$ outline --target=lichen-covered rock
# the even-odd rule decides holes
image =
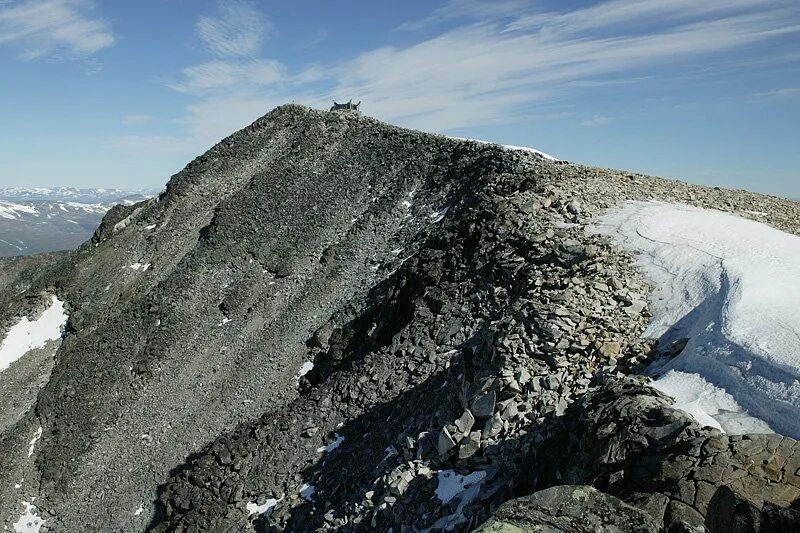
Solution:
[[[654,519],[642,510],[627,504],[590,486],[574,485],[561,485],[539,491],[529,496],[518,498],[504,503],[496,512],[491,520],[476,530],[481,533],[523,532],[528,533],[573,533],[588,532],[621,533],[659,533],[659,527]]]
[[[766,502],[773,506],[788,508],[800,499],[800,442],[776,434],[739,436],[725,435],[714,429],[701,427],[685,413],[671,408],[671,401],[656,390],[632,380],[609,382],[573,405],[570,413],[558,421],[559,428],[535,450],[531,459],[533,485],[563,482],[589,483],[649,512],[664,527],[703,528],[707,522],[718,524],[720,509],[735,505],[721,498],[720,487],[728,487],[735,491],[744,516],[751,511],[757,515]]]

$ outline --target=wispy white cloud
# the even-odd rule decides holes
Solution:
[[[154,120],[153,116],[142,114],[128,114],[123,117],[122,120],[123,123],[129,125],[138,125],[150,123]]]
[[[462,6],[464,21],[407,46],[383,46],[339,62],[315,65],[295,72],[272,59],[233,56],[184,69],[182,80],[170,86],[196,98],[183,119],[187,138],[194,138],[200,150],[209,139],[215,140],[253,120],[274,105],[292,100],[314,106],[327,106],[332,98],[363,100],[367,114],[415,128],[442,131],[535,119],[548,104],[581,91],[597,90],[604,85],[653,82],[661,74],[660,67],[696,63],[698,59],[742,49],[773,38],[800,32],[800,5],[783,0],[729,0],[713,3],[690,0],[643,0],[639,2],[609,0],[568,12],[543,12],[534,4],[510,0],[496,4],[471,0],[456,0],[448,6]],[[427,27],[443,20],[458,21],[439,9],[428,22],[417,21],[404,29]],[[583,121],[590,125],[599,125],[610,118],[600,113]],[[243,46],[237,48],[254,53],[254,46]],[[225,55],[210,47],[213,54]]]
[[[594,88],[614,86],[633,85],[649,81],[654,79],[654,76],[637,76],[633,77],[628,77],[618,78],[616,77],[580,80],[576,80],[571,82],[567,82],[564,86],[575,88]]]
[[[784,88],[772,90],[764,92],[758,93],[755,96],[759,98],[782,98],[789,97],[800,96],[800,87],[787,87],[789,88]]]
[[[591,116],[591,117],[580,122],[580,125],[588,127],[601,126],[606,125],[614,121],[616,118],[599,114],[595,114]]]
[[[19,51],[19,57],[29,60],[43,57],[84,58],[114,44],[115,38],[109,24],[97,15],[94,4],[88,0],[25,0],[16,2],[8,2],[0,4],[0,45],[11,45]]]
[[[186,158],[191,157],[208,148],[225,136],[252,122],[274,108],[289,101],[289,97],[284,93],[268,93],[261,94],[257,92],[241,91],[230,93],[222,93],[201,99],[187,107],[185,115],[177,121],[183,129],[183,135],[150,135],[146,134],[126,135],[113,139],[110,143],[111,147],[123,150],[157,155],[178,154]]]
[[[238,87],[245,85],[252,85],[256,86],[269,85],[282,80],[286,75],[286,68],[277,60],[262,59],[260,60],[226,61],[214,61],[185,68],[182,72],[185,78],[180,82],[170,83],[170,87],[180,92],[199,93],[221,88]]]
[[[207,62],[183,68],[177,78],[166,82],[168,87],[195,99],[185,110],[183,117],[173,121],[183,129],[183,135],[126,135],[113,140],[110,144],[116,148],[160,154],[173,154],[190,155],[211,145],[223,137],[249,123],[273,108],[291,99],[298,86],[320,80],[323,76],[319,68],[311,67],[291,75],[282,63],[274,59],[258,57],[263,40],[272,32],[272,26],[266,16],[256,9],[256,4],[247,1],[231,0],[219,3],[217,15],[200,17],[196,25],[196,35],[214,59]]]
[[[406,31],[413,31],[431,27],[446,21],[461,20],[479,21],[513,16],[523,13],[526,9],[530,9],[531,3],[527,0],[451,0],[444,5],[436,9],[429,15],[419,20],[407,21],[401,24],[398,29]]]
[[[272,31],[272,25],[263,14],[256,9],[251,3],[243,0],[231,0],[220,5],[218,16],[205,16],[200,18],[196,26],[197,34],[211,53],[219,57],[251,57],[257,54],[265,37]]]
[[[783,0],[765,0],[761,2],[754,0],[728,0],[712,2],[699,2],[695,0],[638,0],[634,2],[627,0],[609,0],[581,9],[561,12],[555,11],[527,14],[508,25],[507,31],[517,31],[525,29],[545,29],[556,34],[560,31],[567,31],[574,33],[595,29],[623,26],[638,28],[642,31],[651,31],[655,22],[659,25],[695,19],[699,17],[714,17],[743,12],[756,10],[760,7],[770,8],[789,4]]]
[[[314,31],[312,35],[304,42],[300,44],[300,49],[310,49],[315,47],[324,41],[328,38],[328,31],[321,27],[317,27]]]
[[[580,23],[577,29],[561,22],[552,26],[545,15],[539,26],[521,25],[516,29],[506,24],[483,23],[458,28],[406,48],[386,47],[366,53],[336,68],[334,76],[337,82],[335,94],[364,100],[370,113],[417,127],[435,130],[526,119],[526,112],[541,102],[562,95],[570,86],[633,71],[640,73],[667,63],[686,62],[711,54],[728,51],[781,35],[800,31],[800,10],[780,2],[765,0],[748,0],[751,10],[689,20],[651,30],[647,33],[619,31],[612,27],[601,28],[594,20],[596,35],[589,37],[583,32],[589,18],[585,13],[596,8],[574,11],[572,17]],[[659,0],[660,12],[666,14],[673,0]],[[641,24],[648,23],[652,9],[642,16]],[[621,15],[609,19],[609,24],[615,24],[621,19]],[[772,4],[773,9],[763,9],[765,4]],[[743,5],[746,0],[731,0]],[[679,10],[683,3],[675,2]]]

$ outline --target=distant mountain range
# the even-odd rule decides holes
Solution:
[[[17,188],[0,189],[0,257],[6,257],[70,249],[77,247],[91,236],[108,209],[117,204],[132,204],[154,196],[159,191],[152,189],[130,191],[115,189],[81,189],[69,187],[47,188]]]

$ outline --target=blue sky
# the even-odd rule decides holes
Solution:
[[[597,1],[475,0],[380,2],[141,0],[134,2],[86,0],[0,0],[0,186],[157,187],[216,141],[283,103],[292,101],[326,109],[333,98],[363,100],[363,112],[386,121],[423,130],[535,147],[561,158],[589,164],[635,170],[700,183],[800,197],[800,3],[795,0],[608,0]]]

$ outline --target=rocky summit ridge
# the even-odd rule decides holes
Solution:
[[[431,530],[550,531],[790,531],[800,523],[794,506],[800,495],[800,445],[780,435],[730,436],[699,425],[639,376],[649,361],[681,349],[643,339],[649,289],[628,253],[586,230],[596,214],[623,201],[656,199],[726,210],[800,234],[800,207],[792,201],[739,191],[727,191],[546,159],[534,153],[406,130],[365,117],[287,105],[276,109],[220,143],[175,175],[157,198],[111,209],[91,240],[73,252],[15,263],[0,277],[0,328],[7,330],[21,316],[36,317],[54,294],[66,303],[69,315],[63,338],[29,353],[0,374],[0,400],[10,407],[0,419],[0,520],[9,531],[34,506],[43,531],[426,531]]]

